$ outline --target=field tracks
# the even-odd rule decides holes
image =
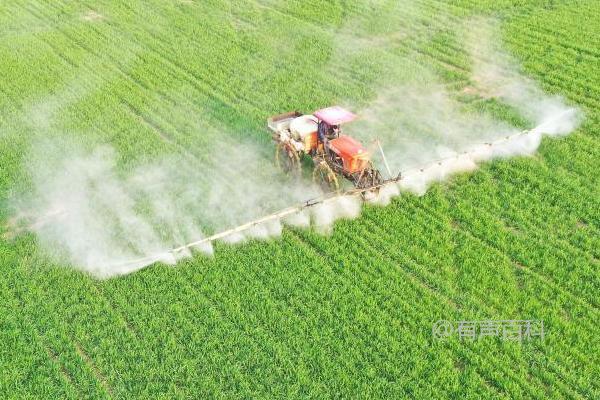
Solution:
[[[498,311],[500,306],[501,309],[503,303],[499,302],[494,306]],[[394,227],[382,226],[382,229],[387,229],[387,228],[391,229]],[[409,232],[403,231],[403,235],[407,235],[408,233]],[[387,234],[392,234],[393,231],[388,231]],[[404,245],[400,245],[396,247],[402,248],[403,246]],[[409,252],[408,248],[407,251],[410,255],[410,251],[412,251],[412,248]],[[435,223],[435,218],[431,221]],[[563,375],[567,373],[563,371]],[[433,228],[433,224],[431,229],[436,229],[434,228]],[[398,235],[398,237],[403,237],[400,235]],[[492,314],[496,316],[497,310],[495,314]],[[563,360],[560,362],[564,362],[564,358]],[[414,214],[410,214],[412,215],[417,216]],[[480,307],[481,305],[477,306]],[[392,244],[389,245],[392,246]],[[516,359],[515,362],[517,361]]]
[[[48,357],[55,366],[60,372],[60,376],[61,376],[65,384],[72,390],[76,393],[76,397],[81,397],[81,393],[79,387],[69,372],[64,365],[60,360],[57,354],[50,346],[46,344],[42,344],[45,350]],[[35,332],[38,336],[39,338],[39,333]]]
[[[110,298],[110,297],[105,294],[103,290],[97,282],[91,282],[90,286],[98,296],[105,304],[106,308],[116,315],[117,319],[121,321],[125,329],[134,339],[139,341],[139,335],[137,329],[135,329],[133,325],[126,317],[123,311],[118,308]]]
[[[425,297],[420,295],[421,298],[428,298],[428,294],[443,300],[444,302],[457,311],[462,308],[450,298],[452,297],[446,295],[436,283],[433,287],[428,283],[428,279],[424,279],[417,271],[422,271],[426,270],[425,266],[414,260],[403,257],[403,262],[399,265],[396,264],[396,258],[389,257],[385,255],[386,250],[389,251],[383,243],[379,243],[376,249],[373,245],[368,244],[367,240],[360,239],[362,235],[366,235],[371,240],[379,241],[380,235],[371,234],[373,226],[371,230],[364,226],[360,235],[356,235],[359,239],[354,245],[357,249],[362,248],[366,249],[372,255],[368,258],[371,259],[376,255],[381,259],[383,253],[383,259],[387,261],[377,269],[385,274],[381,278],[388,279],[396,277],[387,267],[396,265],[400,268],[396,269],[403,273],[412,283],[417,288],[424,292]],[[532,393],[532,388],[525,381],[521,381],[521,387],[526,391]],[[489,375],[487,379],[498,379],[498,377],[494,378],[494,375]],[[393,288],[393,281],[389,281],[388,285]],[[498,387],[502,390],[506,390],[499,383]],[[402,320],[406,322],[407,315],[405,315]],[[356,240],[356,236],[352,236],[351,240]],[[413,265],[409,270],[405,269],[410,265]],[[504,371],[510,375],[513,372]],[[361,270],[366,267],[361,265]],[[381,249],[384,249],[382,254]],[[386,312],[393,312],[391,310]],[[388,235],[390,232],[386,232]],[[475,354],[471,354],[471,357]],[[360,246],[356,247],[357,244]]]
[[[515,260],[512,255],[507,253],[494,242],[485,235],[482,235],[475,227],[470,219],[463,219],[468,228],[461,223],[459,226],[460,231],[466,234],[480,242],[503,258],[507,259],[514,265],[517,263],[526,267],[529,268],[526,264],[523,264],[523,260]],[[590,313],[597,314],[598,312],[598,307],[573,293],[559,286],[548,276],[536,273],[536,277],[539,274],[540,278],[543,277],[550,284],[552,288],[559,288],[561,292],[567,295],[576,303],[587,308]],[[443,218],[436,211],[429,206],[420,204],[418,206],[424,211],[423,218],[430,216],[432,223],[435,223],[434,216],[438,218]],[[592,315],[590,321],[590,322],[596,319],[596,315]]]
[[[582,392],[581,384],[573,374],[577,374],[578,366],[585,365],[594,365],[594,361],[577,350],[574,345],[568,357],[577,358],[577,363],[572,366],[572,369],[566,369],[563,365],[567,364],[567,358],[561,357],[556,360],[547,359],[547,366],[551,367],[555,372],[553,381],[558,380],[565,380],[568,385],[572,388],[576,388],[578,394],[584,398],[588,396]],[[512,261],[513,266],[517,269],[524,272],[529,276],[534,278],[550,288],[559,292],[565,291],[547,278],[535,272],[517,261]],[[475,235],[468,231],[463,231],[468,235],[475,239],[500,252],[500,251],[483,239]],[[591,306],[584,302],[582,303],[575,297],[569,293],[572,299],[584,306]],[[565,334],[564,325],[563,329],[559,328],[560,332],[555,332],[556,335]],[[586,329],[595,329],[595,326],[587,324]],[[550,303],[546,299],[545,302]]]
[[[37,316],[27,310],[34,305],[31,299],[25,298],[28,294],[20,287],[13,287],[10,294],[17,304],[17,308],[24,311],[21,315],[23,325],[27,330],[21,333],[29,336],[41,349],[53,366],[55,374],[63,383],[63,388],[70,398],[84,398],[91,394],[96,397],[100,395],[94,384],[86,374],[84,369],[77,360],[74,346],[76,342],[65,335],[64,329],[51,318],[42,325],[34,323]],[[22,275],[19,271],[14,274]]]
[[[101,385],[104,390],[109,396],[110,398],[114,397],[113,391],[109,384],[107,380],[101,372],[96,366],[95,364],[82,348],[77,341],[74,341],[73,344],[79,357],[84,361],[87,366],[93,373],[97,380]]]
[[[470,300],[469,302],[474,301],[475,303],[471,305],[465,304],[460,306],[456,305],[457,310],[463,310],[467,307],[470,308],[474,306],[480,309],[481,307],[486,308],[489,316],[503,315],[502,308],[503,302],[497,302],[489,303],[491,299],[483,302],[477,297],[471,297],[477,300]],[[372,223],[372,227],[367,231],[373,233],[372,241],[373,240],[377,240],[382,235],[388,237],[396,231],[388,230],[386,225],[375,225],[370,219],[368,223]],[[434,284],[435,290],[441,293],[449,291],[444,285]],[[427,269],[421,260],[413,259],[412,262],[417,263],[414,265],[420,265],[420,268]],[[382,241],[376,248],[382,248],[389,251],[395,248],[391,243],[389,250],[386,249],[385,245]],[[507,350],[507,354],[514,359],[515,364],[519,361],[511,352]],[[378,229],[383,229],[387,231],[377,235],[373,234]],[[557,377],[567,376],[565,371],[563,370],[558,373]],[[445,295],[449,300],[453,296],[450,292]],[[544,371],[537,371],[541,374],[544,374]],[[563,388],[567,391],[567,386]],[[556,368],[559,364],[555,363]],[[405,263],[405,266],[411,265]],[[559,361],[564,363],[564,360]],[[407,254],[411,254],[408,251]],[[541,379],[543,378],[539,377],[537,378]]]
[[[388,266],[396,266],[400,269],[416,284],[423,290],[423,296],[431,295],[444,302],[454,309],[454,314],[461,315],[463,310],[438,284],[430,285],[431,280],[423,278],[427,273],[427,267],[410,256],[402,256],[403,261],[397,265],[397,258],[387,254],[391,249],[385,247],[383,242],[380,239],[381,235],[376,235],[373,230],[365,226],[362,236],[366,239],[360,239],[361,245],[372,252],[373,256],[378,255],[385,260]],[[518,383],[525,392],[531,395],[535,392],[532,386],[525,380],[520,378],[511,371],[507,370],[501,372],[508,375]],[[465,359],[471,360],[477,357],[475,352],[461,348],[458,352]],[[493,365],[493,360],[491,357],[478,355],[482,358],[478,365],[479,367]],[[377,247],[370,242],[379,241]],[[501,385],[498,380],[498,376],[496,376],[496,382]],[[402,253],[398,252],[392,254],[397,255]],[[490,374],[489,379],[495,376]],[[455,318],[459,319],[462,317],[458,316]]]
[[[324,259],[324,265],[335,265],[342,264],[342,270],[339,274],[358,273],[352,280],[353,290],[349,287],[355,297],[361,294],[359,299],[374,312],[373,317],[381,324],[393,330],[393,335],[404,338],[403,341],[410,341],[404,347],[414,351],[418,349],[426,352],[430,347],[429,338],[424,338],[419,334],[415,335],[415,330],[421,330],[422,321],[418,321],[413,317],[416,310],[426,306],[422,304],[411,306],[402,300],[403,295],[409,295],[401,289],[408,283],[415,291],[430,292],[431,288],[426,285],[415,276],[403,269],[399,269],[408,280],[400,283],[401,276],[394,274],[387,263],[375,263],[368,267],[359,260],[366,261],[372,259],[351,255],[347,255],[344,260],[322,252],[317,244],[318,238],[298,230],[293,236],[298,243],[303,244],[306,249]],[[489,384],[489,376],[486,378],[480,375],[482,371],[478,370],[477,375],[488,384],[488,388],[495,392],[504,390],[497,385]],[[390,279],[385,286],[389,290],[397,288],[392,297],[389,293],[382,293],[381,280]],[[426,388],[422,383],[410,381],[410,385],[415,383],[418,388]],[[398,349],[394,349],[388,356],[393,359]],[[363,243],[356,248],[357,253],[363,247]],[[387,348],[382,342],[381,349]],[[409,394],[413,392],[404,392]]]
[[[147,127],[150,131],[154,132],[161,140],[169,144],[174,144],[173,139],[163,130],[150,119],[150,118],[143,114],[133,106],[126,100],[122,99],[121,101],[129,113],[138,121],[143,125]]]

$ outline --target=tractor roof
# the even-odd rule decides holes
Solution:
[[[349,136],[341,135],[337,138],[329,141],[329,145],[332,150],[342,157],[353,157],[361,155],[367,155],[367,150],[363,147],[361,143]]]
[[[314,114],[314,116],[323,121],[329,125],[339,125],[343,123],[350,122],[356,118],[355,114],[352,113],[338,106],[333,106],[318,110]]]

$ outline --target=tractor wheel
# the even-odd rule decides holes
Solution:
[[[338,180],[336,175],[334,172],[325,161],[319,161],[315,166],[313,173],[313,181],[317,184],[327,192],[338,192],[340,188]]]
[[[371,165],[366,168],[355,177],[354,181],[355,187],[360,189],[364,189],[379,185],[383,183],[383,180],[381,176],[380,172]]]
[[[301,166],[300,161],[299,154],[284,143],[279,143],[276,149],[275,158],[276,164],[279,169],[286,174],[294,176],[299,176],[301,172]]]

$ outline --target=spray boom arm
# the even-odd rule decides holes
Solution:
[[[228,230],[220,232],[197,241],[183,245],[174,249],[166,250],[160,254],[157,254],[122,263],[115,266],[123,266],[143,263],[147,264],[160,261],[164,259],[166,255],[172,255],[194,247],[209,243],[226,237],[233,234],[248,230],[255,226],[272,221],[281,219],[300,212],[311,207],[331,202],[341,195],[337,192],[333,192],[306,201],[295,206],[289,207],[269,215],[265,216]],[[343,196],[359,196],[372,191],[377,190],[389,184],[398,182],[403,178],[401,170],[396,177],[393,177],[386,158],[379,140],[376,141],[381,153],[383,161],[390,178],[377,185],[366,188],[353,188],[341,194]],[[484,143],[492,147],[506,142],[521,136],[542,131],[546,124],[543,124],[533,129],[524,131],[506,137],[490,143]],[[404,172],[418,170],[422,171],[429,166],[436,163],[440,163],[454,157],[446,157],[432,162],[425,166],[416,167],[405,169]],[[569,110],[558,117],[562,117],[565,114],[574,111]]]

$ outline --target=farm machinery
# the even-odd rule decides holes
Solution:
[[[338,106],[333,106],[316,111],[311,115],[305,115],[296,111],[270,117],[267,124],[276,147],[275,161],[278,167],[289,175],[299,177],[302,171],[302,160],[306,159],[311,160],[314,166],[312,174],[313,180],[323,188],[325,192],[319,196],[229,229],[170,250],[166,253],[172,255],[225,238],[274,221],[279,221],[313,207],[330,204],[336,205],[336,201],[341,197],[361,197],[367,201],[376,198],[382,188],[401,179],[401,173],[393,178],[380,144],[376,142],[390,178],[384,179],[378,169],[374,167],[370,153],[359,141],[342,133],[341,126],[355,119],[354,114]],[[162,261],[165,257],[164,253],[133,260],[119,266]],[[353,188],[343,189],[341,179],[353,184]]]
[[[337,207],[339,198],[360,196],[367,201],[377,197],[389,183],[393,190],[393,183],[400,182],[401,174],[393,177],[380,144],[376,141],[389,177],[383,180],[381,173],[373,166],[370,153],[355,139],[342,133],[341,125],[354,120],[355,115],[339,107],[335,106],[319,110],[311,115],[304,115],[298,112],[293,112],[277,115],[268,119],[268,126],[276,147],[276,164],[284,171],[293,176],[299,176],[302,171],[301,161],[306,158],[314,164],[313,179],[325,188],[326,193],[242,224],[166,251],[115,265],[119,267],[138,264],[143,265],[167,259],[192,248],[197,248],[272,222],[286,219],[310,208],[322,206]],[[481,143],[469,152],[450,156],[433,161],[426,165],[414,167],[404,171],[409,182],[412,174],[417,173],[449,163],[444,167],[456,170],[465,169],[458,157],[470,157],[474,160],[494,157],[492,147],[498,147],[499,154],[504,154],[506,143],[518,143],[523,144],[523,140],[538,137],[548,129],[556,129],[556,124],[567,117],[572,117],[576,110],[570,109],[532,129],[513,134],[490,143]],[[355,187],[341,191],[340,180],[350,182]],[[384,193],[383,198],[394,191]],[[457,160],[461,166],[457,169]]]
[[[327,192],[339,192],[341,188],[340,178],[350,182],[355,188],[353,192],[359,192],[365,197],[376,194],[380,187],[390,182],[399,180],[400,176],[384,180],[379,170],[375,168],[371,160],[371,153],[358,141],[352,137],[342,133],[342,125],[357,118],[354,114],[338,106],[332,106],[317,111],[310,115],[306,115],[296,111],[273,116],[268,119],[267,124],[276,147],[275,159],[277,166],[287,174],[300,175],[302,160],[308,158],[313,162],[313,180]],[[377,142],[389,175],[391,175],[382,148]]]

